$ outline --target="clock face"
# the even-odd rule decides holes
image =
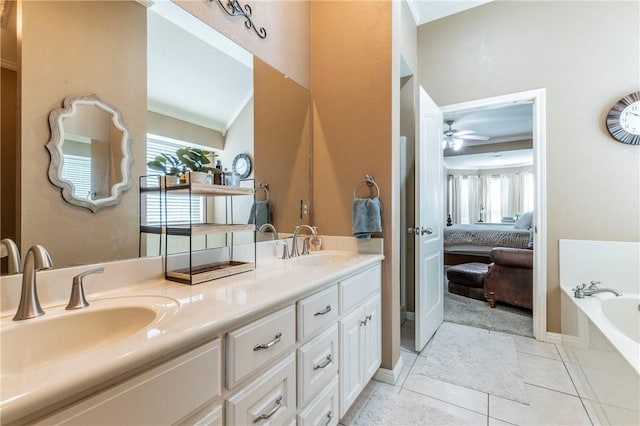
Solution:
[[[622,112],[620,116],[620,124],[623,130],[635,135],[640,135],[640,100],[626,107]]]
[[[250,175],[251,171],[251,160],[248,155],[244,154],[239,154],[234,158],[232,166],[232,170],[240,175],[241,179],[245,179]]]
[[[634,92],[619,100],[610,110],[607,116],[606,123],[609,133],[617,140],[627,144],[640,145],[640,92]]]

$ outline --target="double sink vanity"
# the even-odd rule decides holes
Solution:
[[[22,321],[12,321],[19,296],[20,276],[2,277],[1,360],[2,396],[0,414],[2,424],[243,424],[293,424],[336,425],[380,366],[381,347],[380,308],[382,241],[372,241],[364,255],[353,239],[337,237],[326,239],[327,250],[286,260],[279,259],[274,242],[259,243],[256,270],[193,286],[162,280],[162,258],[138,259],[104,264],[105,272],[86,278],[85,287],[89,307],[65,311],[73,277],[89,268],[81,267],[37,272],[38,292],[46,315]]]

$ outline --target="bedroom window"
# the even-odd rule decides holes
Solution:
[[[530,172],[495,175],[449,175],[448,180],[448,207],[454,223],[461,224],[475,224],[480,218],[484,222],[501,223],[503,217],[512,217],[533,210],[533,199],[534,193],[533,176]]]

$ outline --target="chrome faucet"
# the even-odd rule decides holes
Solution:
[[[610,288],[603,288],[601,289],[597,286],[602,283],[599,281],[591,281],[589,287],[585,289],[586,285],[584,283],[572,289],[574,292],[574,297],[583,299],[586,296],[591,296],[591,295],[605,292],[609,292],[613,293],[617,297],[623,294],[617,290]]]
[[[50,269],[53,265],[51,259],[46,249],[40,245],[33,245],[27,252],[24,263],[22,281],[21,295],[19,305],[16,314],[13,319],[15,321],[28,319],[43,315],[45,311],[41,308],[37,294],[36,281],[36,271],[44,269]]]
[[[71,310],[83,308],[89,306],[84,294],[83,283],[83,278],[88,275],[100,273],[104,273],[104,267],[100,267],[98,268],[92,269],[75,276],[73,279],[71,295],[68,304],[65,309],[67,310]]]
[[[263,232],[267,229],[271,229],[274,235],[274,240],[279,240],[279,236],[275,226],[269,223],[266,223],[259,227],[258,233],[259,232]]]
[[[1,257],[8,256],[8,274],[14,274],[22,272],[20,263],[21,261],[19,251],[17,246],[14,241],[8,238],[0,240]]]
[[[305,224],[297,226],[295,230],[293,235],[293,239],[291,251],[291,257],[300,256],[300,252],[299,252],[297,240],[299,232],[303,230],[307,230],[310,235],[316,235],[317,233],[315,228]],[[305,241],[303,244],[303,255],[309,254],[308,250],[308,246],[305,239]]]

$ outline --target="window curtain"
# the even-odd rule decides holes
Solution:
[[[456,224],[462,223],[462,208],[461,204],[462,200],[462,194],[463,176],[457,176],[451,175],[448,176],[449,184],[450,192],[449,190],[450,199],[449,208],[449,212],[451,215],[453,223]]]
[[[480,187],[481,181],[479,176],[467,176],[466,179],[468,187],[468,219],[471,224],[476,222],[480,217],[480,205],[479,201],[481,197],[482,192]]]
[[[501,204],[502,216],[515,217],[516,214],[521,214],[532,209],[531,201],[532,197],[532,173],[520,173],[516,174],[509,174],[501,175]]]
[[[479,186],[478,193],[479,193],[477,202],[478,206],[478,213],[477,218],[474,222],[480,219],[484,222],[491,222],[492,213],[491,192],[491,183],[492,175],[483,175],[479,177]]]

